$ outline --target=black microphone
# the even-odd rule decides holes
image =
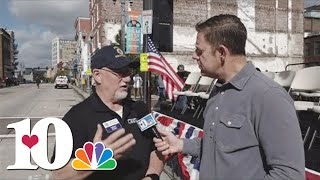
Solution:
[[[156,125],[157,123],[155,119],[151,113],[149,113],[147,105],[142,101],[138,101],[134,103],[133,104],[132,109],[135,111],[139,119],[137,123],[138,126],[142,132],[148,129],[150,129],[155,138],[161,139],[163,140],[160,134],[156,128]]]

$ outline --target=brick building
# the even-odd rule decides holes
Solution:
[[[314,35],[306,37],[304,40],[305,47],[304,48],[304,60],[306,63],[311,62],[319,62],[318,65],[320,64],[320,34],[318,35]]]
[[[2,80],[6,77],[11,77],[14,75],[14,71],[12,65],[13,54],[12,43],[12,38],[10,34],[5,29],[1,28],[0,29],[0,79],[2,79]]]
[[[173,53],[162,53],[175,69],[180,64],[184,64],[187,71],[194,71],[197,66],[194,60],[192,60],[191,55],[194,49],[196,34],[194,27],[197,22],[202,21],[212,16],[220,14],[233,14],[238,16],[246,26],[248,31],[248,39],[246,49],[249,61],[253,61],[254,64],[262,70],[275,71],[282,71],[287,64],[303,62],[303,21],[304,1],[302,0],[239,0],[181,0],[177,1],[171,0],[167,0],[173,3]],[[118,33],[121,26],[121,17],[120,0],[118,0],[114,3],[110,0],[90,0],[89,4],[91,24],[94,36],[93,41],[94,49],[99,46],[99,42],[102,46],[115,41],[115,37]],[[142,0],[137,1],[133,1],[131,10],[142,10]],[[129,7],[128,0],[125,7]]]
[[[93,35],[91,31],[91,23],[90,18],[80,17],[78,17],[75,22],[74,26],[76,31],[75,40],[77,43],[76,49],[77,57],[76,56],[77,61],[75,62],[74,63],[74,67],[78,68],[77,69],[76,74],[80,72],[82,72],[83,75],[88,68],[90,63],[89,60],[90,53],[94,52],[92,47],[93,41]]]
[[[308,8],[307,7],[304,13],[304,27],[305,37],[309,36],[310,35],[315,35],[320,34],[320,5],[316,6],[313,6]]]
[[[52,42],[52,67],[53,67],[55,72],[57,71],[57,67],[59,63],[61,63],[65,65],[63,66],[69,65],[69,67],[76,58],[76,56],[77,42],[72,40],[61,39],[57,37],[58,38],[53,39]]]
[[[307,8],[304,14],[304,29],[305,33],[304,44],[304,62],[308,63],[311,62],[319,62],[320,64],[320,5],[316,6],[314,6]]]

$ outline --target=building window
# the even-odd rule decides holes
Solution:
[[[320,55],[320,41],[315,41],[314,48],[315,52],[314,50],[315,54],[316,55]]]
[[[311,52],[312,52],[311,49],[311,44],[310,43],[306,43],[304,49],[304,56],[308,56],[312,55]]]

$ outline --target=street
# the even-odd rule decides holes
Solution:
[[[60,118],[74,105],[82,101],[82,97],[77,94],[73,89],[54,89],[54,84],[41,84],[39,89],[37,89],[36,84],[23,84],[21,85],[0,89],[0,155],[0,172],[1,176],[0,179],[26,179],[30,180],[35,179],[49,179],[51,175],[49,171],[38,168],[38,170],[6,170],[7,166],[14,164],[15,160],[15,133],[13,129],[7,129],[7,125],[13,123],[20,121],[26,118],[31,118],[31,128],[39,120],[46,117],[55,117]],[[54,139],[53,129],[49,128],[48,147],[48,159],[50,159],[53,151]]]
[[[31,129],[37,121],[47,117],[56,117],[61,119],[66,112],[73,106],[82,101],[84,98],[71,88],[69,89],[55,89],[53,84],[40,84],[40,88],[38,90],[36,84],[22,84],[22,85],[5,88],[0,89],[0,157],[0,180],[13,179],[18,180],[22,179],[27,180],[35,180],[39,179],[44,180],[51,179],[51,172],[43,169],[39,167],[37,170],[7,170],[7,166],[15,164],[15,154],[16,150],[15,145],[15,133],[14,129],[7,129],[7,125],[18,122],[27,118],[30,118],[31,122]],[[50,159],[52,155],[55,137],[54,130],[50,125],[48,132],[48,159]],[[173,178],[171,174],[171,167],[166,166],[164,172],[160,177],[161,180],[176,179],[180,178]],[[154,99],[152,104],[155,104],[156,99]],[[32,160],[33,166],[35,164]],[[81,93],[76,87],[79,93]]]

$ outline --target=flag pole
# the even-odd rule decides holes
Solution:
[[[150,82],[151,78],[151,73],[149,71],[145,71],[147,72],[144,72],[144,78],[143,85],[144,91],[143,96],[143,100],[146,104],[149,112],[151,112],[151,90],[150,92],[151,86],[150,88],[151,84]],[[152,2],[154,0],[143,0],[143,10],[152,10],[153,5]],[[147,47],[148,35],[144,34],[143,37],[143,52],[146,53],[147,53]]]

